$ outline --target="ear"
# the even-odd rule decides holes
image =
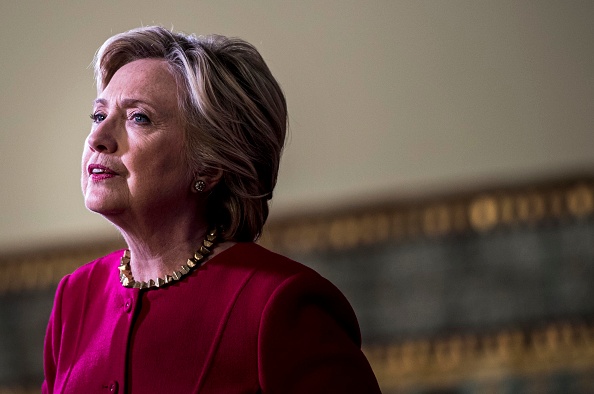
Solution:
[[[206,182],[206,191],[210,191],[219,183],[222,178],[223,174],[223,170],[221,168],[217,168],[215,169],[211,169],[208,173],[203,180]]]

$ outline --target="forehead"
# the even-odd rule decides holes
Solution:
[[[130,97],[130,98],[153,97],[167,100],[176,99],[177,95],[177,82],[170,70],[166,61],[161,59],[139,59],[124,65],[116,71],[107,86],[98,96],[106,98],[113,95]]]

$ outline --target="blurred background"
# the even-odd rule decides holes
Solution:
[[[81,148],[90,126],[91,104],[96,95],[90,63],[96,50],[110,35],[143,25],[157,24],[188,33],[239,36],[257,46],[286,93],[290,116],[290,130],[263,244],[317,269],[343,289],[359,315],[365,349],[385,393],[594,393],[594,83],[594,1],[473,1],[469,0],[275,1],[38,1],[0,2],[0,393],[36,392],[42,379],[42,341],[58,279],[78,266],[122,245],[118,233],[103,219],[84,210],[79,182]]]

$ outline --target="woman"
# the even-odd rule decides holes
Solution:
[[[85,265],[59,283],[45,341],[43,393],[73,393],[114,392],[149,393],[379,393],[376,380],[360,348],[360,334],[355,315],[345,298],[334,286],[307,267],[255,245],[266,219],[286,132],[287,112],[283,93],[256,49],[244,41],[219,36],[197,37],[173,33],[161,27],[145,27],[114,36],[99,49],[95,61],[98,95],[91,115],[92,127],[84,147],[82,163],[82,188],[87,208],[104,216],[120,230],[129,249],[113,253]]]

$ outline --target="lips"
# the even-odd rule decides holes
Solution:
[[[113,176],[119,175],[117,173],[108,167],[102,165],[96,164],[90,164],[88,167],[88,173],[92,180],[97,181],[105,179],[115,177]]]

